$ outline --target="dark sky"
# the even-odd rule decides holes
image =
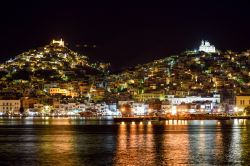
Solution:
[[[250,3],[246,0],[237,0],[233,1],[227,0],[202,0],[198,1],[186,0],[158,1],[154,0],[150,1],[127,1],[118,0],[114,1],[103,0],[97,1],[90,0],[86,1],[80,1],[68,0],[70,1],[45,0],[41,1],[37,0],[29,1],[25,0],[13,1],[10,0],[6,3],[1,2],[0,18],[1,22],[0,29],[0,60],[2,61],[29,49],[45,45],[52,39],[62,38],[68,43],[70,48],[74,50],[76,44],[86,44],[91,45],[95,44],[97,48],[77,48],[80,52],[87,53],[90,59],[100,61],[111,62],[114,69],[146,62],[154,59],[158,59],[188,49],[193,49],[199,46],[201,39],[207,39],[219,49],[223,50],[230,49],[236,51],[240,51],[250,49]]]

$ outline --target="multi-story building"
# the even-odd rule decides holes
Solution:
[[[15,113],[13,114],[19,113],[21,105],[21,104],[20,100],[0,100],[0,113],[5,113],[3,114],[8,113]]]
[[[179,105],[177,104],[186,103],[190,103],[200,101],[211,101],[213,103],[220,103],[220,95],[216,94],[211,97],[207,97],[195,96],[177,97],[173,96],[175,95],[167,95],[167,100],[172,104]]]
[[[22,105],[24,109],[27,109],[34,108],[34,104],[36,104],[40,103],[38,99],[34,98],[31,98],[25,97],[21,99],[22,101]]]
[[[242,110],[248,106],[250,106],[250,96],[236,96],[236,100],[235,104],[237,109],[242,109]]]
[[[158,92],[147,92],[149,93],[145,93],[139,94],[134,96],[134,100],[135,99],[138,101],[144,101],[142,102],[149,100],[158,99],[162,101],[163,100],[165,100],[165,96],[164,93]]]
[[[134,115],[147,115],[148,111],[148,104],[140,103],[133,103],[132,106],[132,111]]]

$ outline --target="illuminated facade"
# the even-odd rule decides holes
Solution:
[[[220,95],[218,94],[213,95],[212,97],[208,97],[194,96],[178,97],[173,96],[175,95],[167,95],[167,100],[172,104],[178,105],[182,103],[190,103],[200,101],[200,102],[203,101],[209,101],[213,103],[220,103]]]
[[[245,107],[250,106],[250,96],[236,96],[236,103],[235,103],[237,108],[242,109],[247,108]]]
[[[133,103],[132,106],[132,110],[134,115],[146,115],[148,112],[148,104],[140,103]]]
[[[61,38],[60,40],[52,40],[52,42],[50,43],[54,44],[58,44],[58,46],[64,47],[64,42]]]
[[[165,100],[165,95],[162,93],[161,93],[153,92],[155,93],[151,92],[153,93],[145,93],[139,94],[134,96],[134,100],[135,99],[138,101],[144,101],[142,102],[149,100],[155,99],[159,99],[161,101]]]
[[[203,51],[209,53],[215,53],[216,51],[215,46],[211,45],[210,44],[208,41],[203,41],[203,39],[199,48],[199,51]]]
[[[57,94],[65,96],[77,97],[78,95],[79,94],[75,92],[70,90],[58,88],[50,88],[49,91],[50,95],[56,95]]]
[[[0,100],[0,113],[19,113],[20,107],[21,107],[21,103],[20,100]]]

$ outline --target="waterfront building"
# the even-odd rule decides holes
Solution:
[[[40,103],[38,99],[34,98],[25,97],[21,99],[22,101],[22,105],[24,109],[27,109],[34,108],[34,104],[36,104]]]
[[[108,106],[107,115],[114,116],[118,116],[122,114],[120,112],[119,109],[117,109],[117,104],[115,103],[112,103],[108,104]]]
[[[211,97],[207,97],[195,96],[177,97],[173,96],[175,95],[167,95],[167,100],[172,104],[177,105],[183,103],[191,103],[196,102],[207,101],[211,101],[211,103],[218,103],[219,105],[220,101],[220,96],[219,94],[215,94]]]
[[[34,111],[36,112],[40,112],[44,109],[44,105],[42,104],[36,103],[38,104],[34,104]]]
[[[174,106],[176,111],[174,112],[179,113],[179,112],[184,113],[205,113],[216,112],[218,111],[218,107],[220,103],[220,95],[216,94],[215,94],[211,97],[192,96],[180,97],[176,97],[173,95],[167,95],[167,99],[169,103],[162,104],[161,108],[165,113],[169,113],[173,112],[173,106]]]
[[[245,96],[238,95],[240,96],[236,96],[235,99],[236,100],[235,104],[237,109],[242,110],[248,106],[250,106],[250,96],[248,95],[243,95]]]
[[[14,114],[18,114],[20,110],[21,104],[20,100],[0,100],[0,113],[3,114],[10,113]]]
[[[169,101],[163,101],[161,105],[161,110],[165,113],[171,113],[171,103],[170,105]]]
[[[140,103],[133,103],[132,106],[132,111],[134,115],[147,115],[148,111],[148,104]]]

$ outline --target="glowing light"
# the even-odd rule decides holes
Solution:
[[[121,125],[125,125],[125,122],[121,122]]]
[[[177,113],[176,106],[172,106],[171,110],[171,114],[174,115],[178,114]]]
[[[60,46],[64,47],[64,42],[61,38],[61,40],[54,40],[53,39],[52,44],[58,44]]]
[[[135,125],[135,122],[132,122],[132,125]]]
[[[200,47],[199,46],[199,51],[203,51],[209,53],[215,53],[216,51],[215,47],[213,45],[209,45],[211,44],[207,41],[202,41]]]
[[[148,121],[148,125],[151,125],[151,121]]]

